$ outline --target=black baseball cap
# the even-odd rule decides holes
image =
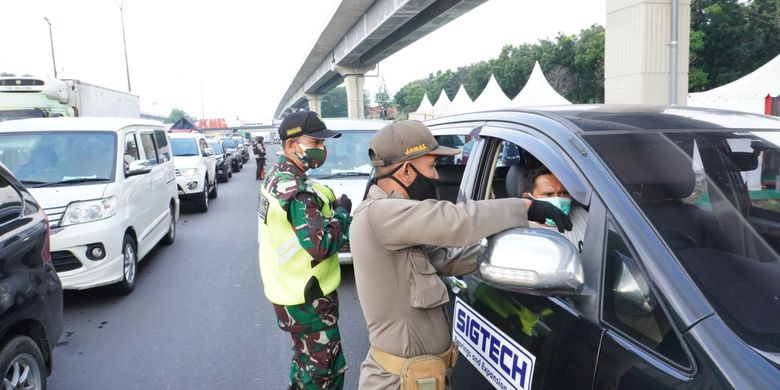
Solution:
[[[323,121],[319,118],[315,112],[309,111],[298,111],[290,114],[285,117],[279,127],[278,132],[281,140],[285,140],[305,135],[310,137],[319,139],[334,138],[340,137],[341,133],[327,129]]]

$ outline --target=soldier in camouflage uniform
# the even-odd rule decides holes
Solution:
[[[291,334],[293,352],[289,389],[343,389],[346,364],[341,346],[338,324],[338,298],[336,290],[340,281],[340,270],[338,262],[338,250],[348,241],[351,201],[344,194],[337,200],[330,189],[307,179],[306,170],[321,166],[326,157],[324,138],[338,137],[340,133],[326,129],[324,123],[313,112],[297,112],[287,116],[279,127],[279,134],[284,143],[284,153],[270,171],[260,194],[259,221],[260,268],[266,297],[273,303],[279,327]]]

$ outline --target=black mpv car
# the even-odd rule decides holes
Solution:
[[[46,378],[52,371],[52,351],[59,339],[62,329],[63,300],[61,283],[51,262],[48,220],[42,209],[25,188],[10,173],[0,162],[0,372],[3,376],[4,388],[46,389]]]
[[[457,388],[558,389],[634,389],[693,388],[780,389],[780,118],[717,110],[643,106],[571,106],[473,113],[426,121],[436,137],[454,147],[472,146],[467,159],[458,157],[438,164],[440,198],[456,202],[526,196],[527,171],[540,165],[549,169],[572,198],[570,214],[575,228],[565,236],[544,227],[512,229],[489,238],[475,274],[448,279],[453,289],[452,329],[462,354],[452,378]]]

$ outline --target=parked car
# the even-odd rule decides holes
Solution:
[[[249,159],[249,147],[246,143],[244,138],[240,136],[233,136],[233,138],[236,142],[238,154],[241,158],[243,164],[247,163]]]
[[[214,152],[216,160],[216,176],[219,182],[227,182],[232,175],[232,157],[227,152],[223,145],[222,141],[216,138],[207,138],[208,145]]]
[[[0,276],[0,373],[3,377],[4,388],[23,389],[41,389],[46,387],[46,377],[52,373],[53,350],[59,339],[63,328],[63,307],[62,286],[51,260],[49,224],[45,213],[42,208],[20,182],[16,180],[4,165],[0,162],[0,266],[3,271]]]
[[[135,286],[137,262],[143,259],[159,241],[169,245],[174,241],[179,208],[170,143],[163,127],[156,122],[137,119],[78,117],[74,118],[47,118],[0,122],[0,159],[30,191],[44,208],[51,226],[52,261],[65,289],[83,289],[112,284],[121,293],[130,293]]]
[[[204,134],[194,131],[179,131],[170,133],[179,199],[186,201],[191,201],[198,212],[208,212],[209,200],[218,197],[218,181],[216,175],[216,159],[213,151],[209,146]]]
[[[326,161],[321,167],[307,171],[308,177],[331,188],[337,198],[344,193],[352,200],[355,206],[363,199],[365,190],[372,167],[367,152],[370,141],[378,130],[388,123],[388,121],[376,120],[330,119],[324,119],[327,129],[342,132],[342,137],[326,140],[327,156]],[[339,251],[339,262],[345,264],[352,264],[352,258],[349,243]]]
[[[220,140],[222,140],[225,147],[228,153],[232,160],[232,172],[238,172],[242,169],[244,164],[242,159],[240,155],[240,152],[237,146],[236,140],[232,137],[221,137]]]
[[[538,228],[518,228],[490,237],[476,274],[447,279],[454,293],[453,336],[462,353],[453,381],[463,388],[557,389],[562,388],[780,388],[780,235],[780,189],[776,184],[762,185],[761,176],[777,177],[780,166],[780,118],[717,110],[638,106],[571,106],[465,114],[426,122],[436,136],[475,136],[467,165],[440,166],[439,173],[463,179],[449,200],[461,202],[523,195],[522,173],[535,164],[543,164],[559,179],[573,199],[572,211],[584,214],[583,235],[570,241],[555,231]]]

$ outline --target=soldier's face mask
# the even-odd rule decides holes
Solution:
[[[407,193],[410,199],[420,200],[420,201],[428,199],[438,199],[438,192],[437,181],[422,174],[413,164],[409,163],[409,165],[417,174],[413,182],[407,186],[402,183],[399,179],[394,176],[395,173],[405,165],[401,164],[389,173],[376,178],[376,181],[387,178],[390,178],[400,185]]]
[[[298,145],[301,149],[302,153],[295,152],[295,154],[299,161],[308,169],[315,169],[323,165],[327,157],[327,150],[324,146],[322,147],[309,147],[299,142]]]

